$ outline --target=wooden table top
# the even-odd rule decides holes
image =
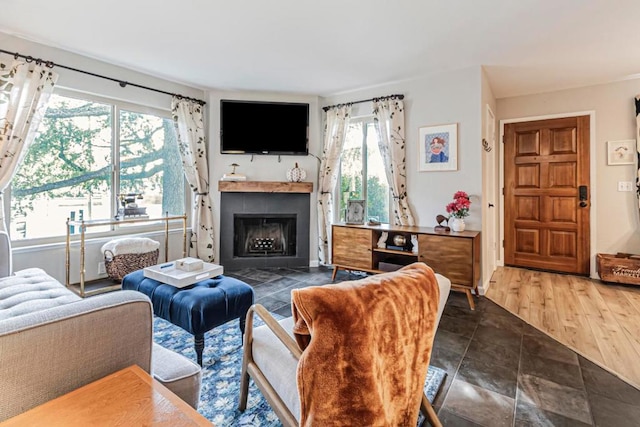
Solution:
[[[32,409],[0,424],[1,427],[43,425],[51,427],[96,426],[165,426],[169,427],[194,426],[213,426],[210,422],[138,366],[130,366]]]

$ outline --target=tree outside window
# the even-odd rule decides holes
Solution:
[[[345,221],[345,210],[349,199],[366,200],[366,219],[372,218],[384,223],[389,223],[390,197],[390,192],[386,177],[383,161],[378,146],[378,140],[372,117],[358,120],[352,120],[349,124],[341,158],[340,183],[338,198],[339,202],[339,221]]]
[[[66,234],[66,218],[83,220],[113,218],[117,212],[117,194],[133,192],[144,194],[140,204],[146,207],[149,216],[158,216],[167,211],[171,214],[181,214],[185,212],[184,184],[175,131],[168,112],[164,118],[161,113],[136,112],[134,108],[121,109],[118,103],[97,101],[53,94],[47,112],[40,126],[38,135],[28,151],[11,184],[11,214],[10,233],[13,240],[62,236]],[[107,230],[100,227],[91,227],[87,231],[94,232]]]

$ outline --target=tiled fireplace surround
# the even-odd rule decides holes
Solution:
[[[310,189],[296,184],[305,183],[221,182],[219,187],[221,192],[220,213],[220,262],[227,269],[278,267],[309,267],[310,220]],[[238,235],[234,227],[236,215],[250,216],[255,217],[263,214],[265,218],[272,218],[280,215],[287,216],[295,216],[296,239],[296,249],[294,254],[285,256],[275,254],[267,256],[261,255],[241,257],[234,255],[234,241]]]

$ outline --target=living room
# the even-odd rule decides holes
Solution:
[[[498,61],[457,61],[455,56],[473,56],[461,46],[452,44],[442,61],[463,64],[455,67],[415,68],[413,73],[390,75],[386,80],[372,81],[345,73],[343,86],[335,85],[328,89],[307,90],[302,83],[286,86],[284,77],[273,76],[284,72],[278,64],[279,49],[274,49],[273,56],[257,56],[256,63],[275,63],[273,72],[252,76],[253,80],[270,82],[272,89],[258,83],[245,89],[239,84],[221,79],[217,85],[182,77],[171,63],[184,60],[179,53],[162,59],[168,66],[150,68],[134,59],[145,57],[144,49],[132,49],[127,56],[113,61],[115,47],[101,55],[102,39],[98,38],[93,49],[70,45],[54,33],[42,34],[30,29],[24,14],[0,18],[0,49],[27,55],[206,101],[207,132],[212,204],[214,209],[215,253],[220,255],[220,218],[221,196],[217,181],[237,163],[237,171],[252,181],[287,181],[286,172],[297,162],[315,187],[310,196],[309,244],[310,267],[318,267],[317,194],[318,158],[322,156],[324,112],[321,107],[394,94],[404,94],[408,198],[413,209],[416,225],[433,227],[456,191],[463,190],[471,196],[470,215],[465,219],[467,229],[481,231],[482,270],[479,291],[482,296],[489,291],[493,272],[505,263],[501,245],[504,235],[500,189],[504,184],[501,174],[500,141],[503,125],[522,119],[550,118],[581,113],[591,116],[590,143],[590,213],[589,276],[597,280],[596,253],[639,253],[637,199],[633,191],[618,191],[618,182],[635,182],[638,169],[633,165],[613,166],[607,165],[607,142],[636,139],[634,98],[640,91],[635,68],[627,64],[627,72],[613,76],[602,71],[572,78],[572,72],[579,68],[596,68],[607,60],[580,53],[575,55],[573,69],[567,65],[556,51],[544,60],[561,62],[568,70],[554,82],[543,70],[545,62],[527,64],[527,50],[537,51],[535,39],[521,46],[522,53],[513,64],[502,64]],[[220,155],[220,103],[222,99],[309,103],[309,156]],[[70,93],[94,95],[167,111],[170,106],[167,96],[131,86],[126,87],[69,70],[55,68],[60,77],[56,86]],[[457,171],[419,172],[417,158],[420,127],[456,123],[458,139]],[[28,241],[13,241],[13,270],[39,267],[63,283],[65,279],[63,235],[56,239],[35,244]],[[86,242],[88,280],[106,277],[98,268],[102,258],[102,240]],[[170,236],[170,259],[180,258],[181,232],[175,231]],[[354,115],[369,114],[370,103],[354,104]],[[535,9],[535,16],[541,19],[555,10],[549,6]],[[598,45],[598,38],[610,34],[597,33],[583,42]],[[525,25],[533,34],[536,22],[532,19]],[[72,268],[72,282],[78,283],[78,271]],[[561,15],[569,6],[557,6]],[[570,24],[558,17],[557,25]],[[419,56],[422,51],[416,47],[413,56]],[[489,26],[484,31],[497,31],[495,26]],[[466,19],[456,23],[456,27],[465,25]],[[247,67],[236,73],[245,76]],[[134,32],[128,35],[132,41],[136,36]],[[202,74],[216,74],[213,69]],[[5,199],[6,211],[11,202]],[[593,20],[597,12],[587,17]],[[312,79],[323,80],[316,74]]]

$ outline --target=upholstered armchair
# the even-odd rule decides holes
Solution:
[[[292,291],[292,317],[277,321],[262,305],[254,305],[247,315],[239,409],[246,409],[249,378],[253,379],[284,426],[338,425],[416,425],[419,409],[434,427],[441,425],[423,391],[434,335],[450,290],[451,282],[422,263],[415,263],[396,272],[374,275],[361,280],[344,282],[333,285],[316,286]],[[254,328],[254,313],[264,321],[264,325]]]

